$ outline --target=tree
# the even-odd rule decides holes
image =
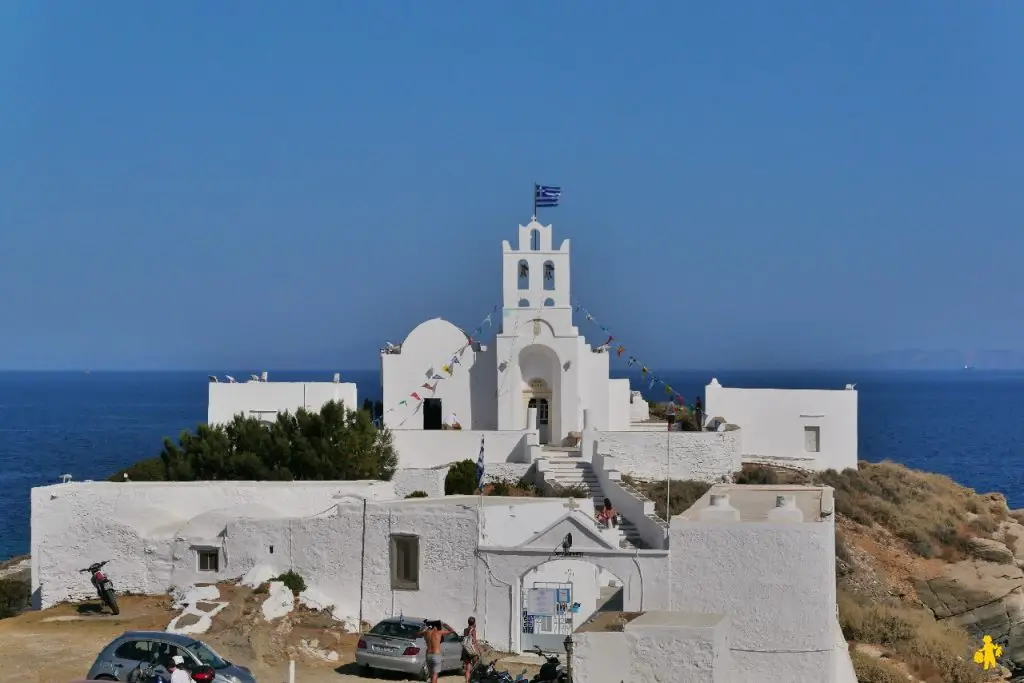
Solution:
[[[183,431],[177,443],[166,437],[159,457],[140,461],[110,478],[120,482],[126,472],[129,479],[138,481],[253,480],[327,480],[390,479],[398,466],[390,430],[374,427],[369,412],[348,410],[340,403],[331,401],[317,413],[299,409],[295,414],[283,413],[272,423],[238,415],[227,425],[212,427],[201,423],[194,432]]]

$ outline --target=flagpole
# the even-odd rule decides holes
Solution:
[[[532,215],[534,219],[536,219],[537,213],[537,196],[538,186],[535,182],[533,185],[533,213]]]

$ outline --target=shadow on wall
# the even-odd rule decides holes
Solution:
[[[469,370],[471,397],[496,397],[487,399],[481,398],[475,399],[471,417],[471,429],[476,430],[493,430],[497,428],[496,375],[494,360],[496,352],[493,346],[477,352],[475,360]]]

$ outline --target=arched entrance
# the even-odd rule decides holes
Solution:
[[[522,615],[520,646],[524,652],[539,646],[543,651],[559,653],[563,652],[565,638],[583,625],[603,612],[623,610],[623,582],[617,576],[591,562],[580,559],[553,559],[532,569],[521,577],[520,584]]]
[[[519,354],[518,363],[521,375],[521,402],[517,410],[521,411],[519,423],[525,428],[534,428],[528,422],[529,408],[536,408],[537,418],[536,426],[539,432],[540,443],[544,444],[558,440],[562,437],[560,414],[561,388],[561,367],[557,353],[550,347],[541,343],[534,343],[522,349]]]
[[[523,397],[526,402],[527,416],[530,408],[536,408],[536,425],[539,432],[539,440],[542,445],[550,442],[550,420],[552,393],[546,382],[542,379],[536,378],[528,382],[528,390],[523,391]]]

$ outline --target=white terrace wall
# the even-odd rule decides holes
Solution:
[[[230,422],[236,415],[250,416],[274,422],[278,413],[288,412],[294,414],[300,407],[312,411],[319,411],[323,405],[331,401],[342,402],[349,409],[358,410],[356,383],[310,382],[252,382],[235,383],[209,383],[207,424],[214,425]]]
[[[597,453],[615,458],[616,470],[642,480],[662,480],[668,478],[717,482],[741,468],[741,430],[719,432],[645,431],[628,431],[612,432],[589,430],[584,434],[582,448],[586,455]]]
[[[442,465],[437,467],[425,469],[400,469],[396,471],[391,481],[394,488],[396,498],[403,499],[410,494],[417,491],[427,493],[429,497],[439,497],[445,495],[444,486],[445,480],[451,465]],[[531,471],[532,465],[519,463],[487,463],[485,466],[484,483],[505,482],[518,482]]]
[[[744,460],[777,462],[815,470],[856,468],[858,458],[858,394],[856,390],[797,390],[726,388],[713,379],[706,387],[706,410],[709,417],[719,417],[742,427],[742,449]],[[818,450],[814,451],[816,437]],[[808,432],[816,430],[816,436]]]
[[[165,593],[170,586],[230,578],[223,573],[231,558],[221,558],[221,573],[198,572],[197,548],[217,548],[223,545],[222,531],[228,522],[239,517],[298,517],[319,513],[354,496],[364,496],[374,501],[394,498],[393,484],[384,482],[83,482],[32,488],[31,495],[31,545],[33,604],[44,608],[66,600],[87,598],[93,593],[87,578],[77,570],[91,562],[109,559],[108,570],[118,591],[152,594]]]
[[[468,459],[476,461],[479,455],[482,437],[484,437],[484,451],[485,463],[529,463],[527,440],[528,431],[424,430],[398,429],[392,432],[394,446],[399,458],[399,467],[419,469],[436,467]]]
[[[589,683],[645,683],[651,681],[662,683],[733,683],[734,679],[728,643],[729,619],[724,615],[661,611],[645,613],[627,624],[622,632],[578,632],[573,635],[574,652],[572,660],[575,679]]]
[[[845,654],[836,647],[835,527],[833,517],[797,522],[738,521],[703,521],[678,517],[671,520],[671,610],[730,615],[729,643],[738,674],[737,683],[787,683],[831,680],[830,672],[838,670],[835,659]],[[706,504],[707,495],[685,514]],[[732,488],[734,498],[747,492]]]

